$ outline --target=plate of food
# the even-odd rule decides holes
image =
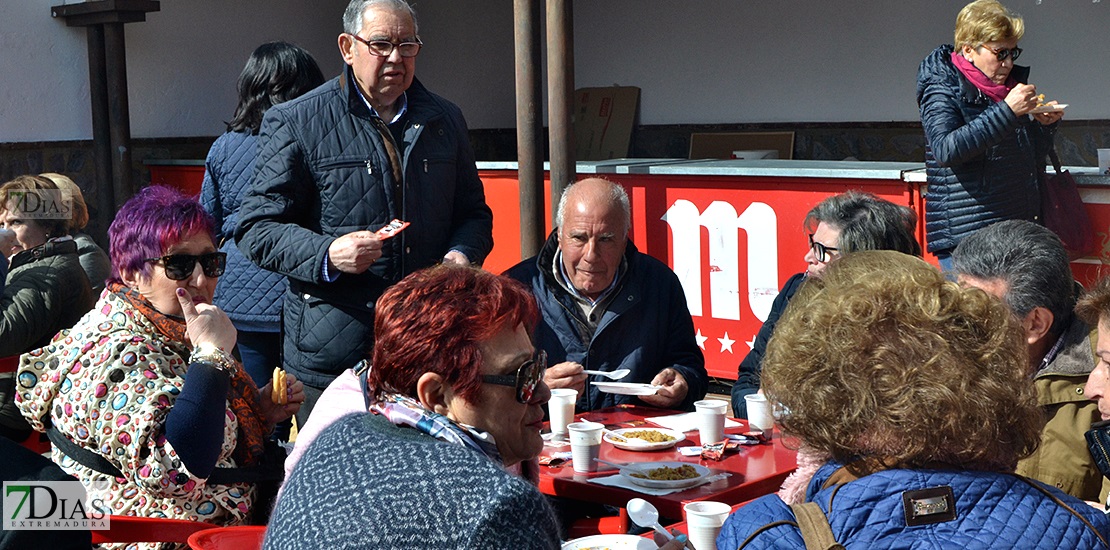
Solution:
[[[711,473],[709,469],[699,464],[680,462],[649,462],[631,464],[621,469],[619,473],[633,483],[644,487],[662,489],[673,489],[691,487],[700,483]]]
[[[652,539],[635,535],[621,534],[603,534],[583,537],[567,541],[561,546],[561,550],[654,550],[658,547]]]
[[[1046,113],[1051,112],[1062,111],[1068,107],[1068,104],[1055,104],[1047,104],[1039,105],[1029,113],[1035,114]]]
[[[685,435],[681,432],[663,428],[626,428],[612,431],[603,435],[603,440],[621,449],[635,451],[650,451],[664,449],[672,447],[679,442],[685,440]],[[612,433],[625,438],[613,437]]]
[[[633,395],[637,396],[654,395],[660,387],[655,385],[639,383],[607,382],[593,381],[591,383],[603,392],[624,395]]]

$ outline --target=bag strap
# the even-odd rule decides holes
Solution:
[[[1110,548],[1110,544],[1090,521],[1047,489],[1038,483],[1018,474],[1012,474],[1018,479],[1033,487],[1048,497],[1060,506],[1081,520],[1095,535],[1102,543],[1104,547]]]
[[[817,503],[813,502],[807,502],[799,504],[792,504],[790,507],[795,516],[804,541],[806,550],[844,550],[843,546],[836,541],[826,516]]]
[[[1061,174],[1062,172],[1061,164],[1058,157],[1054,147],[1053,147],[1048,150],[1048,155],[1056,174]]]
[[[210,484],[227,485],[238,483],[254,484],[266,481],[277,481],[283,479],[284,471],[282,462],[278,460],[264,460],[257,465],[246,467],[216,467],[205,481]],[[101,455],[75,443],[59,431],[55,426],[51,425],[46,431],[46,435],[53,445],[75,461],[84,466],[100,473],[119,478],[125,478],[124,474],[113,464]]]

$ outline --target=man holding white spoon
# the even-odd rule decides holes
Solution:
[[[530,286],[539,303],[542,319],[533,336],[535,345],[547,352],[550,365],[544,379],[550,388],[574,388],[580,393],[576,408],[580,412],[626,403],[693,411],[693,402],[702,398],[708,389],[708,378],[683,290],[676,276],[667,265],[637,250],[628,240],[631,216],[628,196],[621,186],[596,177],[572,184],[564,192],[557,209],[557,228],[552,232],[539,255],[519,263],[505,274]],[[640,390],[639,396],[604,392],[595,383],[608,382],[623,368],[630,372],[619,381],[637,385],[633,388],[625,386],[616,391]]]

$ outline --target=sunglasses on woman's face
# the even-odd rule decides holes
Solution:
[[[167,278],[177,281],[188,279],[193,273],[198,260],[205,276],[212,278],[221,276],[225,272],[226,262],[226,253],[220,252],[213,252],[200,255],[178,254],[167,255],[162,257],[145,259],[146,262],[161,262]]]
[[[519,367],[514,375],[482,375],[483,383],[515,387],[517,401],[522,404],[526,404],[530,402],[534,393],[535,389],[542,380],[547,366],[547,359],[546,352],[539,349],[534,357],[526,361]]]

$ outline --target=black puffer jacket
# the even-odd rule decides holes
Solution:
[[[927,190],[925,194],[926,241],[929,252],[944,251],[955,247],[964,236],[994,222],[1012,219],[1040,221],[1039,182],[1056,125],[1045,127],[1028,116],[1017,117],[1005,102],[994,102],[963,76],[951,61],[952,46],[944,45],[937,48],[921,62],[918,73],[917,98],[926,141]],[[1010,75],[1020,82],[1027,82],[1029,67],[1015,66]]]
[[[242,204],[236,237],[241,251],[261,267],[287,275],[290,284],[283,309],[285,367],[310,386],[323,388],[344,369],[352,366],[371,350],[375,302],[385,289],[409,273],[437,263],[453,248],[479,264],[492,248],[492,214],[485,201],[462,113],[455,105],[428,91],[415,79],[407,92],[408,110],[395,134],[403,167],[403,198],[398,197],[383,138],[372,123],[372,114],[358,92],[348,69],[343,75],[294,100],[273,107],[266,112],[259,135],[258,158],[253,186]],[[384,243],[383,256],[361,275],[342,274],[333,282],[325,282],[322,271],[328,247],[338,237],[357,230],[377,230],[395,218],[411,222],[407,229]]]

